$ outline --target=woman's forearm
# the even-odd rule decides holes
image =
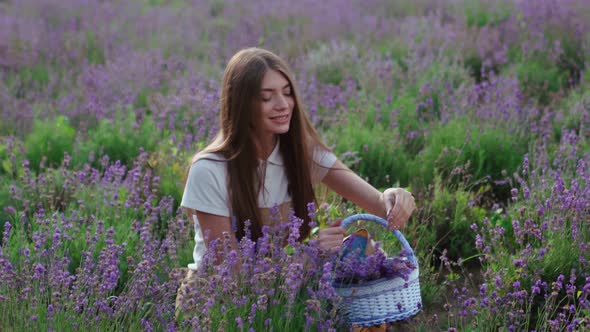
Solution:
[[[351,201],[366,211],[379,217],[386,218],[387,213],[381,192],[368,183],[352,171],[339,161],[337,161],[324,178],[323,181],[327,186],[341,196]]]

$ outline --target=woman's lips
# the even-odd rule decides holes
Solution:
[[[289,121],[290,115],[289,114],[278,116],[277,116],[269,118],[274,122],[281,123],[285,123]]]

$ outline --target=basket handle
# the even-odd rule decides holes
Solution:
[[[380,217],[370,214],[355,214],[343,219],[340,226],[345,228],[354,222],[359,220],[363,220],[372,221],[377,223],[386,228],[388,227],[388,222],[384,219]],[[400,231],[394,229],[393,233],[401,244],[403,249],[408,253],[407,257],[412,263],[417,265],[417,260],[411,247],[408,242]]]

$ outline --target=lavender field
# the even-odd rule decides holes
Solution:
[[[590,331],[590,3],[586,0],[299,0],[0,0],[0,331],[349,331],[332,284],[334,261],[320,252],[316,240],[298,243],[298,219],[271,231],[255,245],[245,238],[223,263],[208,257],[207,268],[199,272],[193,298],[194,313],[175,317],[174,303],[183,268],[192,262],[194,229],[179,207],[186,168],[193,154],[202,149],[218,130],[218,102],[221,76],[228,58],[241,48],[259,45],[286,58],[295,75],[306,111],[327,144],[343,162],[380,190],[397,185],[413,191],[418,209],[402,231],[419,258],[422,311],[406,321],[389,324],[393,331]],[[320,202],[308,208],[319,228],[361,210],[320,187]],[[392,234],[382,234],[381,245],[392,253],[398,245]],[[232,272],[232,263],[242,263],[239,279]]]

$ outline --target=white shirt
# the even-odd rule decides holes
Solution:
[[[227,165],[224,158],[217,154],[204,154],[191,166],[182,198],[181,206],[195,210],[216,215],[230,217],[231,210],[227,186]],[[288,181],[278,141],[266,163],[266,169],[263,190],[260,190],[258,201],[259,208],[271,208],[292,201],[288,191]],[[313,152],[314,163],[311,172],[313,185],[319,183],[333,165],[337,159],[333,153],[317,147]],[[194,218],[195,240],[195,247],[193,253],[194,263],[187,265],[191,269],[196,270],[200,264],[206,250],[206,245],[197,219],[195,214]],[[259,168],[263,165],[264,161],[259,161]]]

